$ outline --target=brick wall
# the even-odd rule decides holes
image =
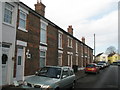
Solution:
[[[46,57],[47,61],[46,59],[46,65],[58,65],[58,29],[49,24],[47,30],[47,59]]]
[[[40,35],[40,18],[39,18],[30,12],[29,13],[27,16],[26,27],[26,28],[28,31],[29,32],[25,32],[23,31],[18,29],[17,32],[16,39],[19,40],[27,42],[26,53],[28,49],[29,49],[31,56],[31,58],[29,59],[25,57],[25,69],[24,67],[25,71],[25,77],[26,75],[30,75],[34,74],[34,73],[39,67],[39,51]],[[18,27],[19,20],[19,16],[18,14],[17,27]],[[15,71],[16,73],[16,60],[15,62]],[[17,45],[16,47],[16,55],[17,53]],[[15,77],[15,73],[14,74]]]

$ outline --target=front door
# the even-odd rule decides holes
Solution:
[[[16,80],[19,81],[23,80],[24,74],[24,61],[23,63],[24,57],[24,52],[23,47],[19,47],[17,50],[17,61],[16,65],[17,63],[16,67],[17,65],[16,76]]]
[[[8,64],[8,59],[9,51],[9,47],[2,47],[2,85],[6,85],[7,83],[7,74],[8,66],[7,68]]]

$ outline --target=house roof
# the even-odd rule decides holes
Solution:
[[[112,53],[107,56],[110,57],[111,57],[117,53]]]
[[[16,2],[17,4],[23,7],[28,10],[32,13],[39,17],[48,23],[57,28],[61,31],[68,35],[69,36],[73,38],[79,42],[86,46],[92,50],[93,50],[93,49],[78,39],[64,30],[60,27],[49,20],[35,11],[35,10],[32,9],[22,2]]]
[[[104,53],[98,53],[100,54],[96,55],[96,57],[98,57]]]

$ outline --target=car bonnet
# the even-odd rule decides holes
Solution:
[[[55,84],[59,79],[52,78],[40,76],[33,76],[28,78],[24,81],[28,82],[26,83],[35,84],[38,85],[36,84],[45,85],[50,85],[54,82]]]

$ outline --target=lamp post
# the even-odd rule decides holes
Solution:
[[[95,53],[96,49],[95,44],[96,43],[95,40],[95,33],[94,36],[94,63],[95,61]]]

